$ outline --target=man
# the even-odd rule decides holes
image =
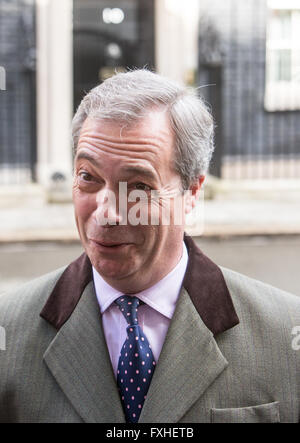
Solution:
[[[1,351],[0,374],[0,422],[163,422],[298,422],[300,414],[300,353],[293,344],[293,332],[300,323],[300,300],[294,296],[216,265],[205,256],[184,232],[185,217],[195,205],[213,150],[213,121],[203,102],[190,91],[148,71],[137,70],[116,75],[91,91],[83,100],[73,120],[73,131],[75,155],[73,196],[77,226],[85,253],[71,264],[27,284],[12,293],[0,297],[0,324],[6,331],[6,351]]]

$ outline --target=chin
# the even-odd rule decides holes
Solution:
[[[127,277],[131,275],[134,267],[128,266],[128,263],[117,263],[119,261],[100,258],[92,261],[93,266],[102,277],[106,279],[113,280],[119,280]]]

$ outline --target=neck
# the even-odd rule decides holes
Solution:
[[[182,241],[177,249],[176,247],[176,254],[173,254],[172,260],[168,259],[168,263],[155,267],[152,266],[148,268],[151,272],[145,272],[142,279],[140,273],[138,275],[134,274],[130,276],[118,280],[114,279],[108,279],[103,276],[102,277],[108,284],[117,290],[125,294],[136,294],[145,290],[153,286],[161,280],[167,275],[174,269],[181,259],[183,251],[183,246]],[[100,276],[102,274],[99,272]]]

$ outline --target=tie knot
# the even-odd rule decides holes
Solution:
[[[124,295],[115,300],[115,302],[124,316],[126,320],[129,325],[137,325],[138,323],[138,308],[140,304],[140,300],[136,297],[132,296]]]

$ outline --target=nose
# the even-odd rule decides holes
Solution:
[[[122,223],[122,217],[119,211],[119,204],[118,199],[114,191],[110,189],[104,189],[99,191],[96,199],[97,203],[97,207],[95,213],[95,218],[98,225],[107,227],[112,226],[118,225]]]

